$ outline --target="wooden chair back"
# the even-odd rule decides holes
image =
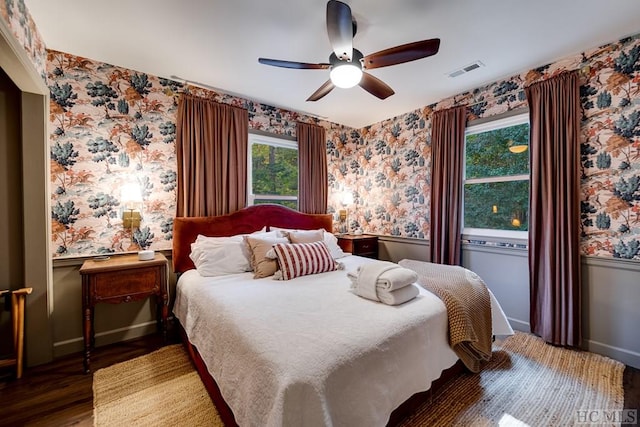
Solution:
[[[4,290],[0,291],[0,298],[6,294],[11,294],[11,310],[14,354],[15,358],[5,359],[0,359],[0,368],[11,366],[16,366],[16,378],[20,380],[23,370],[23,358],[24,336],[24,323],[25,301],[27,295],[32,293],[33,288],[22,288],[15,291]]]

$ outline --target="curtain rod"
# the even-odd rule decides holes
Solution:
[[[470,103],[465,103],[455,104],[450,107],[446,107],[449,108],[458,106],[462,106],[469,107],[487,102],[506,96],[508,96],[514,93],[524,92],[524,88],[518,88],[520,89],[515,89],[504,93],[498,96],[494,95],[488,98]],[[454,103],[455,101],[455,96],[454,98]],[[522,100],[517,100],[520,101]]]
[[[282,139],[293,141],[297,142],[297,139],[290,135],[284,134],[278,134],[258,129],[254,129],[250,128],[248,132],[250,134],[252,134],[260,136],[264,136]]]
[[[512,90],[498,96],[493,95],[493,96],[487,99],[467,104],[459,104],[453,106],[461,106],[463,105],[467,107],[480,104],[486,102],[497,99],[501,97],[509,95],[515,93],[524,92],[525,88],[524,87]],[[578,69],[572,70],[565,70],[558,74],[558,75],[567,73],[578,72],[579,76],[585,76],[589,74],[590,68],[587,64]],[[547,79],[541,80],[543,81]]]

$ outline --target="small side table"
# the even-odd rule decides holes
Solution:
[[[337,236],[338,244],[344,252],[349,252],[355,255],[377,259],[378,257],[378,237],[373,235],[358,235],[346,234]]]
[[[117,304],[140,300],[155,295],[157,299],[158,315],[158,328],[162,333],[166,342],[167,333],[168,301],[168,282],[167,277],[168,263],[166,257],[160,253],[156,253],[153,260],[139,261],[137,254],[114,256],[105,260],[87,259],[79,270],[82,277],[82,299],[84,351],[84,373],[90,373],[90,351],[95,346],[94,325],[94,308],[97,303],[106,303]]]

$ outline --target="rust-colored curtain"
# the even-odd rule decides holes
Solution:
[[[533,84],[525,89],[530,111],[530,136],[531,158],[529,246],[530,288],[530,324],[532,332],[555,345],[579,347],[582,339],[581,320],[580,233],[579,229],[580,219],[579,191],[580,187],[580,111],[579,84],[577,72],[561,74],[543,82]]]
[[[313,214],[322,214],[327,213],[328,185],[327,159],[325,129],[323,127],[316,125],[297,122],[297,127],[299,178],[298,179],[298,211]]]
[[[246,206],[247,178],[248,114],[247,110],[182,93],[178,106],[176,133],[177,167],[177,216],[215,216],[233,212]]]
[[[462,186],[464,150],[464,136],[466,121],[466,107],[462,106],[435,112],[432,119],[432,141],[431,196],[430,231],[431,257],[432,262],[459,266],[461,254],[461,226]]]

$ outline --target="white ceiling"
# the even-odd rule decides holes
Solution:
[[[48,48],[168,78],[172,76],[272,105],[319,116],[334,122],[358,128],[402,114],[445,98],[603,44],[640,32],[640,0],[347,0],[359,25],[353,45],[365,55],[405,43],[437,37],[442,40],[438,55],[412,62],[369,71],[395,89],[395,95],[381,101],[360,88],[336,89],[317,102],[305,102],[306,98],[328,79],[328,70],[295,70],[265,66],[257,62],[258,57],[316,63],[327,62],[331,49],[326,32],[326,0],[108,0],[24,0]],[[477,60],[485,64],[482,68],[455,78],[446,75]]]

